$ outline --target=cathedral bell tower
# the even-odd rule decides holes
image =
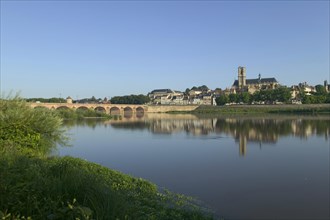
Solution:
[[[246,68],[244,67],[239,66],[238,69],[238,88],[241,89],[245,87],[246,85]]]

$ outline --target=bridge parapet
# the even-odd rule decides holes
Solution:
[[[116,104],[100,104],[80,103],[29,103],[32,108],[40,107],[44,107],[50,109],[54,109],[66,108],[75,110],[80,109],[89,109],[98,111],[102,111],[108,114],[118,115],[129,114],[145,113],[148,109],[147,106],[143,105],[138,105]]]
[[[39,107],[44,107],[49,109],[53,109],[66,108],[77,110],[78,109],[87,109],[103,111],[108,114],[113,115],[124,115],[134,114],[155,113],[165,113],[171,111],[191,111],[197,108],[199,105],[167,105],[169,106],[163,105],[145,105],[123,104],[100,104],[78,103],[29,103],[32,108]]]

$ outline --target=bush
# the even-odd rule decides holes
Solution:
[[[56,113],[50,110],[43,108],[32,109],[23,100],[18,97],[15,97],[11,99],[0,99],[0,151],[23,151],[28,153],[47,154],[55,147],[57,143],[65,144],[68,138],[63,134],[65,132],[61,126],[62,122],[61,118],[56,115]]]
[[[57,109],[56,112],[61,118],[66,119],[75,120],[79,119],[78,120],[90,117],[101,118],[107,118],[107,119],[111,118],[110,115],[107,114],[103,112],[91,110],[92,109],[77,109],[77,110],[62,108],[64,109]]]

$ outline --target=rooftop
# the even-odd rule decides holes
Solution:
[[[257,79],[246,79],[246,85],[254,84],[258,84],[261,83],[259,84],[270,83],[278,83],[276,79],[274,78],[261,78],[259,81],[259,78],[255,78]],[[238,86],[238,80],[235,80],[233,84],[233,86]]]

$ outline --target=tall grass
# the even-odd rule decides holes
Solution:
[[[13,98],[0,99],[0,142],[2,151],[17,151],[35,154],[44,155],[50,152],[58,143],[66,145],[68,139],[65,135],[65,131],[62,126],[62,119],[54,112],[50,110],[42,108],[37,109],[33,109],[28,106],[24,100],[17,96]]]
[[[211,219],[211,216],[203,214],[201,208],[197,206],[194,200],[184,196],[171,193],[167,191],[160,193],[155,185],[145,180],[132,177],[83,160],[69,157],[60,158],[56,157],[44,159],[33,157],[32,158],[22,154],[8,155],[0,155],[0,210],[17,215],[21,215],[29,216],[33,219]]]

